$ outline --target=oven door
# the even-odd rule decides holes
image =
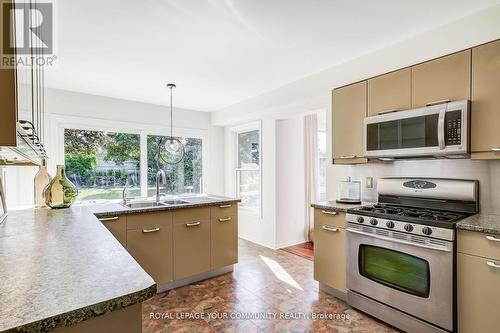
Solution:
[[[398,232],[354,225],[348,227],[348,253],[347,288],[351,291],[361,294],[389,306],[448,330],[453,330],[454,297],[453,243],[416,236]]]

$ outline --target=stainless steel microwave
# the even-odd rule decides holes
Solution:
[[[469,100],[450,102],[403,111],[395,112],[364,118],[364,156],[368,158],[392,159],[403,158],[467,158],[470,153],[470,145],[469,141],[470,133],[470,114]]]

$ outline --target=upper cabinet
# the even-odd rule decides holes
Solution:
[[[491,159],[495,158],[500,159],[500,52],[500,39],[493,42],[473,48],[472,51],[472,72],[471,131],[471,150],[473,159]]]
[[[438,102],[447,101],[470,100],[471,64],[471,50],[469,49],[417,65],[412,67],[412,72],[411,76],[412,80],[412,108],[421,107]]]
[[[411,68],[406,68],[379,76],[368,80],[368,116],[372,116],[385,113],[404,110],[411,108]]]
[[[357,83],[336,89],[332,93],[332,132],[333,162],[337,164],[346,164],[365,163],[368,161],[363,158],[363,121],[367,112],[367,81]]]

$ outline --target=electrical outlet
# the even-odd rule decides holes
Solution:
[[[366,188],[371,189],[373,188],[373,177],[366,177]]]

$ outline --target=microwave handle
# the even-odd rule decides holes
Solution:
[[[441,109],[439,113],[438,124],[437,123],[438,129],[438,143],[440,151],[445,149],[445,121],[446,109]]]

